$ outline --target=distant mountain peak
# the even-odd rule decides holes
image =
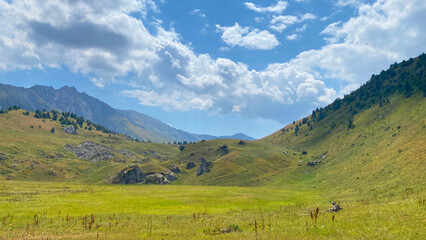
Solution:
[[[118,133],[126,134],[133,138],[141,140],[149,140],[153,142],[171,142],[175,141],[180,142],[186,141],[191,142],[196,142],[201,140],[205,140],[223,138],[229,138],[247,140],[255,140],[243,134],[238,134],[231,136],[224,136],[220,137],[208,135],[202,135],[194,134],[174,128],[164,123],[145,114],[132,110],[123,110],[115,109],[100,100],[93,97],[85,93],[81,93],[73,86],[64,86],[59,89],[55,89],[50,86],[36,85],[30,88],[17,87],[10,85],[0,84],[0,106],[6,107],[15,105],[30,111],[45,109],[49,111],[55,109],[61,112],[71,112],[83,117],[114,131]]]

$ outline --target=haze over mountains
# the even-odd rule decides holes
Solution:
[[[44,109],[49,110],[55,109],[62,112],[71,112],[104,126],[118,133],[126,134],[131,137],[141,140],[157,142],[167,142],[182,141],[194,142],[202,140],[206,140],[222,138],[233,138],[247,140],[255,140],[244,134],[240,133],[230,136],[217,136],[198,134],[194,134],[174,128],[162,122],[147,115],[131,110],[122,110],[113,108],[107,104],[85,93],[80,93],[73,87],[65,86],[59,89],[55,89],[52,87],[37,85],[30,88],[17,87],[10,85],[0,83],[0,108],[6,108],[14,105],[19,106],[23,109],[31,111],[40,110]]]
[[[313,110],[312,114],[282,128],[267,137],[254,141],[243,141],[232,139],[216,139],[183,145],[135,142],[119,135],[113,135],[92,129],[85,123],[79,127],[77,135],[64,133],[62,122],[49,117],[37,118],[34,113],[26,113],[22,110],[3,111],[0,115],[0,158],[4,159],[0,167],[0,175],[11,179],[76,180],[94,183],[104,183],[108,177],[126,170],[129,164],[136,165],[144,172],[166,174],[177,167],[174,184],[195,185],[262,186],[308,186],[320,188],[352,190],[356,192],[365,192],[423,188],[425,167],[424,160],[426,153],[426,54],[393,65],[389,69],[372,76],[368,82],[352,93],[322,108]],[[80,108],[68,109],[86,114],[89,106],[101,106],[100,101],[78,93],[75,89],[66,87],[59,90],[38,86],[28,89],[3,86],[3,91],[26,100],[14,103],[2,98],[1,104],[18,104],[29,107],[38,101],[42,102],[44,94],[52,94],[49,99],[59,98],[60,94],[76,94],[70,104],[75,106],[76,102],[83,101],[76,96],[88,97]],[[108,107],[112,120],[135,126],[149,126],[138,118],[139,114],[132,111],[133,116],[125,118],[123,112]],[[85,154],[91,151],[97,159],[85,159],[70,150],[78,148]],[[94,118],[100,108],[90,111]],[[46,107],[58,107],[44,103]],[[35,88],[38,94],[31,93]],[[88,100],[99,101],[94,104]],[[159,132],[165,129],[157,128]]]

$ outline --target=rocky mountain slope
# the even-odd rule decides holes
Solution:
[[[391,198],[393,193],[402,191],[413,193],[424,191],[426,144],[426,54],[392,66],[388,69],[373,77],[357,90],[323,108],[314,110],[311,115],[286,126],[273,134],[257,141],[247,141],[231,139],[217,139],[184,145],[145,143],[126,140],[123,136],[88,129],[85,122],[76,135],[65,133],[59,121],[33,118],[34,112],[27,115],[21,110],[0,114],[0,178],[18,179],[75,181],[105,183],[106,179],[112,180],[117,176],[123,176],[125,183],[130,175],[139,176],[137,181],[168,183],[167,175],[173,172],[173,184],[247,186],[284,186],[295,189],[305,187],[343,192],[363,192],[372,197],[379,192]],[[85,154],[87,149],[99,149],[95,154]],[[138,165],[142,174],[134,166]]]
[[[19,106],[23,109],[31,111],[46,109],[48,111],[55,109],[61,112],[71,112],[104,126],[116,132],[124,134],[136,139],[155,142],[181,142],[185,141],[190,142],[220,138],[225,138],[206,135],[197,135],[174,128],[164,123],[145,114],[130,110],[121,110],[112,108],[107,104],[99,100],[84,93],[80,93],[73,87],[65,86],[59,89],[55,89],[51,87],[37,85],[29,88],[16,87],[0,83],[0,108],[6,108],[14,105]],[[241,134],[229,137],[238,137],[249,140],[253,138]]]

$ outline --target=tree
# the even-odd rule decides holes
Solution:
[[[353,123],[352,119],[349,119],[348,125],[348,129],[356,127],[355,126]]]
[[[49,131],[52,133],[56,132],[55,131],[55,128],[54,127]]]
[[[185,147],[182,145],[181,146],[180,144],[179,149],[181,153],[183,151]]]
[[[299,126],[297,125],[296,124],[295,131],[295,135],[297,136],[299,130]]]
[[[35,112],[35,113],[34,117],[39,119],[43,117],[42,116],[40,110],[37,109]]]

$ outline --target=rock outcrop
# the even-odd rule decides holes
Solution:
[[[172,182],[177,180],[177,178],[174,173],[169,171],[164,171],[166,172],[162,173],[165,178],[169,181]]]
[[[191,169],[196,167],[195,163],[192,162],[188,162],[186,165],[186,169]]]
[[[211,163],[212,162],[207,162],[206,159],[202,158],[201,161],[201,163],[198,169],[197,170],[197,176],[203,175],[203,174],[208,172],[210,171]]]
[[[307,166],[315,166],[321,163],[321,161],[319,160],[315,160],[317,161],[309,161],[307,164]]]
[[[111,177],[109,182],[115,184],[133,184],[140,183],[144,181],[146,176],[137,165],[136,165],[125,168]]]
[[[115,157],[112,153],[114,149],[110,147],[103,145],[98,144],[90,141],[86,141],[77,146],[72,146],[68,144],[65,147],[65,149],[71,151],[80,159],[92,161],[96,162],[98,161],[102,161],[112,159]]]
[[[76,133],[76,128],[75,130],[74,126],[70,125],[71,126],[67,126],[64,130],[64,132],[70,134],[74,135],[78,133]]]
[[[139,183],[144,184],[151,184],[164,185],[172,182],[177,180],[177,179],[173,172],[167,171],[163,173],[157,173],[153,172],[145,174],[137,165],[133,165],[135,166],[130,166],[125,168],[119,172],[113,175],[107,179],[107,183],[118,184],[135,184]]]
[[[116,151],[124,156],[124,157],[129,158],[135,157],[135,155],[130,151],[126,149],[121,149]]]
[[[155,173],[147,175],[144,182],[146,183],[144,184],[151,184],[164,185],[169,183],[168,179],[162,174],[160,173]]]
[[[170,167],[170,171],[174,173],[180,173],[181,172],[178,166],[173,165]]]

